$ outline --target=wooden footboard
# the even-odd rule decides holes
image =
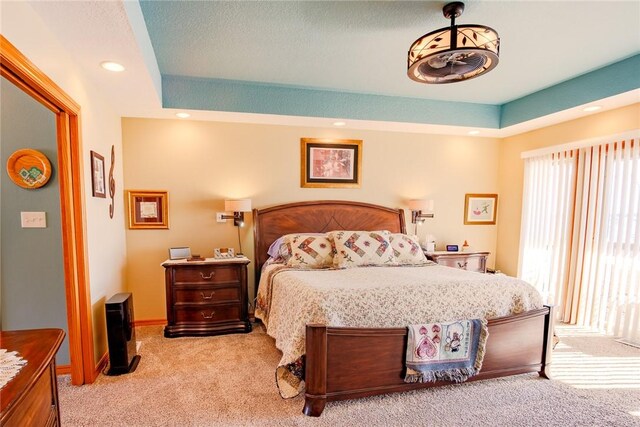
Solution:
[[[327,401],[340,400],[449,384],[449,382],[425,383],[404,383],[407,328],[343,328],[320,325],[306,325],[306,348],[305,397],[304,414],[311,416],[320,416]],[[489,320],[489,338],[481,372],[468,381],[493,378],[531,372],[537,372],[548,379],[553,331],[553,307],[546,306],[542,309],[534,310],[517,315]]]

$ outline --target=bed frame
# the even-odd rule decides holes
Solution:
[[[426,383],[404,383],[404,377],[407,328],[349,328],[310,324],[306,328],[305,403],[303,413],[310,416],[320,416],[327,402],[450,384],[449,382]],[[268,257],[267,251],[272,242],[282,235],[299,232],[325,232],[333,230],[388,230],[392,232],[406,232],[403,209],[393,209],[370,204],[346,201],[313,201],[281,205],[253,211],[256,267],[256,293],[262,267]],[[546,307],[507,317],[488,320],[490,338],[487,343],[486,352],[481,372],[468,381],[501,377],[537,371],[541,377],[549,378],[553,331],[553,307]],[[376,352],[362,352],[361,348],[375,348]]]

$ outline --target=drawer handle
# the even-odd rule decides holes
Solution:
[[[202,279],[209,280],[215,275],[215,271],[211,271],[208,276],[205,276],[201,271],[200,274]]]
[[[203,293],[205,292],[200,292],[203,299],[206,300],[211,300],[213,297],[215,293],[215,291],[211,291],[210,295],[207,296]]]
[[[458,262],[457,261],[458,268],[462,268],[461,269],[465,268],[466,270],[467,266],[467,263],[469,262],[465,261],[464,263]]]
[[[208,317],[203,310],[202,312],[201,310],[201,314],[204,319],[212,319],[214,317],[215,311],[212,310],[210,315]]]

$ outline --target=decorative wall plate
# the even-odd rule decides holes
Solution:
[[[21,149],[14,152],[7,160],[7,171],[10,178],[15,184],[23,188],[30,189],[35,189],[44,186],[50,179],[52,170],[50,162],[44,154],[36,150],[30,149]]]

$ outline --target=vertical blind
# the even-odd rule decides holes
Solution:
[[[635,343],[640,343],[640,145],[636,137],[578,149],[530,157],[525,160],[525,176],[521,239],[519,276],[533,284],[539,289],[548,303],[559,305],[559,318],[569,323],[590,326]]]
[[[576,173],[576,153],[572,151],[564,151],[527,159],[525,163],[525,174],[521,237],[519,276],[535,285],[549,304],[560,304],[566,297],[567,257],[570,243]]]

